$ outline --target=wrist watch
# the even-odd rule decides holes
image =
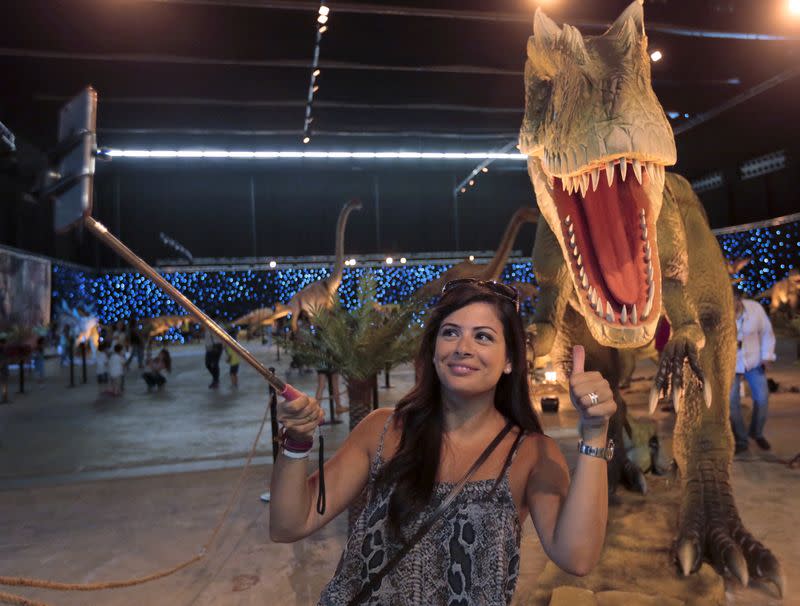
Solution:
[[[599,448],[588,445],[582,439],[579,443],[578,453],[599,458],[609,461],[613,458],[614,448],[614,442],[611,438],[605,448]]]

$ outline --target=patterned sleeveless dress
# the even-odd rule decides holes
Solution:
[[[524,433],[513,444],[499,478],[468,482],[448,509],[386,576],[364,604],[394,606],[446,605],[451,606],[504,606],[510,604],[518,576],[521,527],[509,484],[509,469]],[[362,511],[348,540],[334,575],[321,594],[318,606],[345,606],[400,547],[399,543],[389,540],[386,529],[389,500],[393,487],[376,488],[375,479],[383,466],[382,453],[384,437],[390,421],[390,415],[382,432],[376,454],[371,464],[368,485],[368,503]],[[402,532],[407,537],[412,536],[422,522],[427,519],[452,488],[453,483],[436,483],[430,504]]]

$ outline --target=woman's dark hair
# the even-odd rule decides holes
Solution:
[[[403,429],[397,453],[382,470],[376,482],[380,485],[396,484],[389,502],[388,521],[391,532],[398,532],[402,524],[410,515],[423,509],[428,503],[433,492],[442,448],[443,420],[440,380],[433,364],[436,340],[442,321],[455,311],[472,303],[485,302],[493,306],[503,326],[507,353],[512,365],[510,374],[502,374],[497,384],[494,403],[497,410],[525,432],[542,433],[541,425],[535,413],[530,399],[526,351],[526,341],[521,319],[512,301],[479,282],[471,282],[458,285],[444,293],[438,303],[432,308],[423,333],[420,347],[415,362],[417,380],[415,386],[397,405],[394,418],[395,424]]]

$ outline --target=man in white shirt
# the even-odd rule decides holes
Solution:
[[[753,400],[753,412],[749,430],[749,437],[753,438],[761,449],[769,451],[771,447],[763,434],[768,412],[768,396],[769,392],[766,374],[767,365],[775,360],[775,338],[769,318],[760,304],[755,301],[741,298],[741,291],[734,290],[737,336],[737,352],[736,373],[730,396],[730,417],[736,445],[736,454],[748,451],[748,437],[741,409],[740,396],[740,385],[742,377],[748,382]]]

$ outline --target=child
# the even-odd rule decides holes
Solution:
[[[104,391],[104,386],[109,383],[109,375],[108,371],[109,363],[109,357],[108,352],[109,346],[107,340],[99,344],[96,359],[96,374],[99,392],[110,394],[109,390]]]
[[[111,387],[111,395],[116,396],[122,395],[122,383],[124,371],[124,358],[123,354],[124,348],[120,342],[114,345],[113,353],[110,356],[108,362],[108,371]]]
[[[231,347],[226,345],[225,352],[226,350],[226,360],[229,365],[229,372],[232,389],[238,389],[238,373],[240,362],[240,358],[237,352]],[[235,333],[231,333],[231,335],[235,340],[236,336]]]
[[[154,387],[161,391],[167,379],[163,376],[162,371],[171,372],[171,357],[167,349],[163,348],[154,358],[148,360],[146,364],[147,370],[142,375],[147,385],[148,394]]]

